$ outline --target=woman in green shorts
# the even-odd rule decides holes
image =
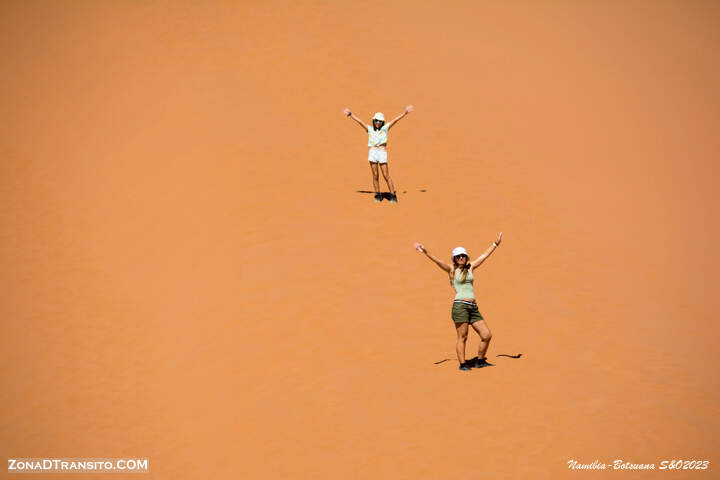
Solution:
[[[421,243],[415,243],[416,250],[423,253],[449,275],[450,282],[456,293],[451,312],[457,334],[456,350],[461,370],[469,370],[474,367],[479,368],[491,365],[486,361],[486,354],[492,335],[478,309],[474,293],[472,271],[482,264],[486,258],[490,256],[500,244],[502,239],[501,231],[496,241],[474,261],[470,262],[467,252],[463,247],[456,247],[452,252],[452,266],[446,263],[429,253]],[[470,325],[481,338],[477,357],[465,362],[465,347]]]

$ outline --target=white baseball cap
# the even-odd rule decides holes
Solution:
[[[452,258],[453,258],[459,255],[464,255],[468,256],[468,254],[467,252],[463,247],[459,246],[455,248],[454,248],[452,252]]]
[[[383,122],[385,121],[385,119],[383,114],[384,113],[378,112],[373,116],[373,120],[379,120]]]

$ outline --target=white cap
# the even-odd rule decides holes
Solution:
[[[454,248],[452,252],[452,256],[453,258],[459,255],[464,255],[468,256],[467,252],[463,247],[459,246],[455,248]]]
[[[373,120],[379,120],[383,122],[385,121],[385,119],[383,114],[384,113],[378,112],[373,116]]]

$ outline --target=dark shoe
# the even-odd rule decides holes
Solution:
[[[480,359],[476,357],[475,357],[468,362],[472,365],[472,368],[482,368],[490,366],[493,366],[493,364],[488,363],[486,359],[487,358],[484,358]]]
[[[459,368],[460,370],[467,371],[471,370],[471,368],[468,364],[468,362],[464,362],[466,363],[461,364]]]
[[[391,194],[389,199],[390,203],[396,203],[398,202],[396,194]]]
[[[381,193],[376,193],[374,197],[376,203],[377,202],[381,202],[383,199],[383,197]]]

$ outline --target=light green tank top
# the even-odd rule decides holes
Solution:
[[[455,299],[464,298],[475,298],[473,286],[473,282],[474,278],[472,273],[472,269],[468,270],[466,278],[464,282],[460,281],[461,275],[461,271],[462,270],[458,269],[455,271],[455,275],[452,281],[452,284],[456,292]]]

